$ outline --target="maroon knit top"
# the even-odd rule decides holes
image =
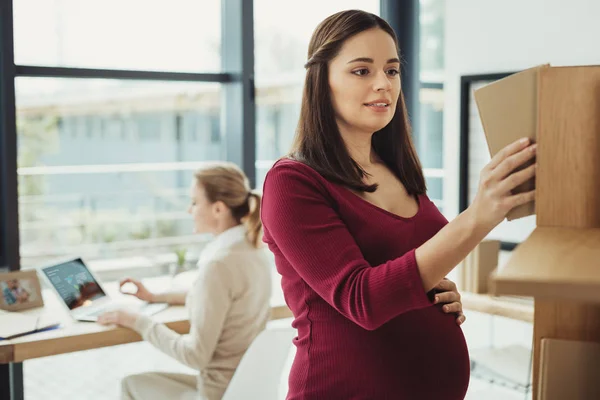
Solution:
[[[415,249],[435,235],[448,222],[426,195],[419,196],[419,211],[411,218],[403,218],[371,204],[346,188],[328,181],[311,168],[297,161],[279,160],[267,175],[263,189],[262,218],[264,226],[264,240],[274,254],[286,302],[294,316],[293,326],[299,332],[294,341],[297,351],[289,378],[288,399],[363,400],[385,399],[404,400],[463,400],[468,387],[470,367],[467,348],[462,330],[455,322],[456,315],[445,314],[424,290],[415,258]]]

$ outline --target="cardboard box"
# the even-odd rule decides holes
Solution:
[[[485,86],[475,91],[474,96],[479,112],[490,154],[493,157],[506,146],[523,137],[528,137],[533,142],[537,142],[538,98],[538,76],[541,69],[550,67],[547,65],[542,65],[512,75]],[[512,220],[535,214],[535,201],[515,208],[507,214],[507,220]],[[535,178],[513,189],[514,194],[533,190],[535,186]],[[527,167],[535,161],[531,161],[516,169],[515,172]]]

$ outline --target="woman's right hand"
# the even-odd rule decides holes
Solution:
[[[146,288],[143,283],[138,280],[133,279],[128,277],[120,281],[120,288],[121,292],[130,295],[134,296],[143,301],[149,302],[153,302],[155,295]],[[136,286],[137,290],[135,293],[123,291],[123,286],[128,283],[130,283]]]
[[[487,231],[491,231],[496,226],[503,221],[509,211],[518,206],[533,201],[535,197],[535,190],[512,195],[511,190],[535,176],[535,163],[528,167],[517,172],[513,171],[534,157],[536,153],[536,144],[530,145],[529,139],[525,138],[514,142],[498,152],[486,166],[481,171],[478,191],[473,202],[470,207],[474,215],[476,224]]]

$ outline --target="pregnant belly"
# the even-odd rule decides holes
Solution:
[[[396,362],[388,360],[398,366],[396,378],[400,380],[399,390],[403,392],[403,399],[429,399],[462,400],[466,393],[468,387],[470,372],[470,365],[468,351],[462,330],[455,322],[455,315],[443,313],[439,306],[434,306],[404,314],[389,322],[384,328],[390,342],[395,338],[394,352],[387,353],[397,358]]]
[[[455,316],[443,313],[438,306],[432,306],[401,315],[373,331],[364,330],[337,313],[313,317],[310,330],[299,329],[299,340],[295,341],[298,349],[290,375],[288,399],[366,400],[460,400],[464,399],[469,382],[470,366],[467,347],[461,328],[455,324]]]

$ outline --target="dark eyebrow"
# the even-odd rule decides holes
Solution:
[[[348,62],[348,64],[356,62],[363,62],[370,63],[374,63],[374,60],[371,58],[363,57],[359,57]],[[400,60],[397,58],[392,58],[387,60],[387,64],[392,63],[400,63]]]

